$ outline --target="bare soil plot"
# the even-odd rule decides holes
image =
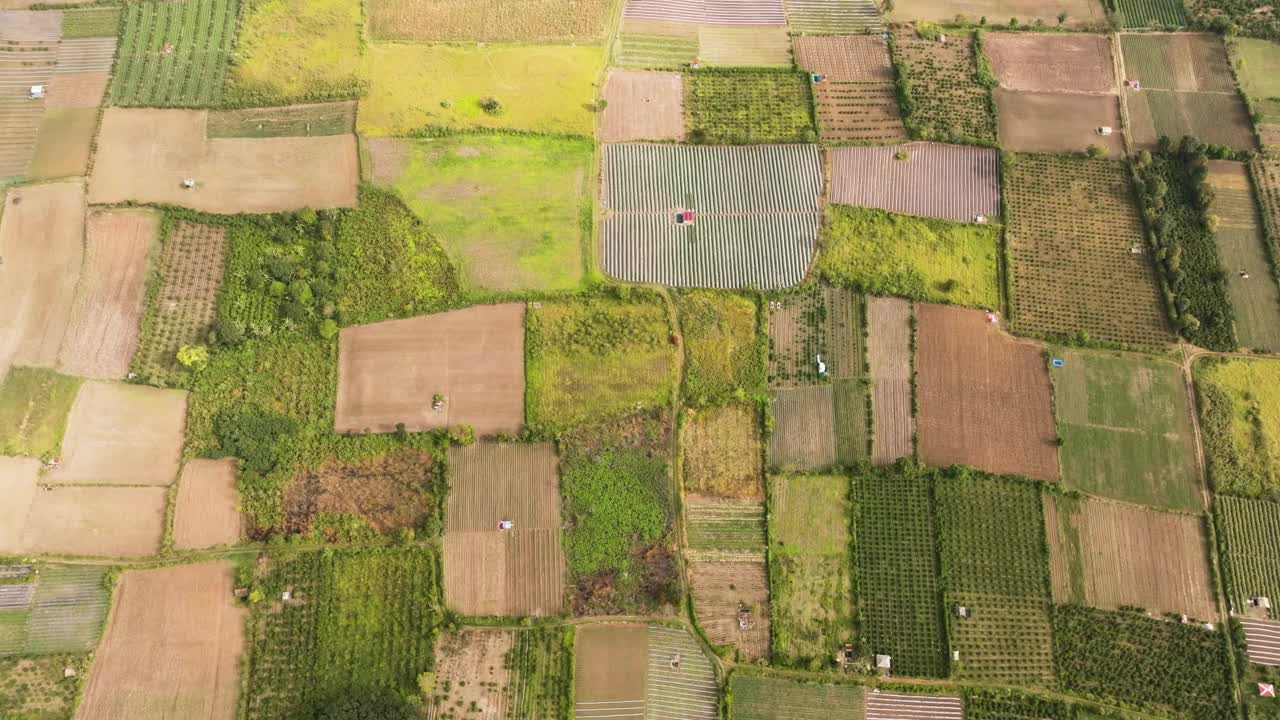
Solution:
[[[915,428],[912,410],[912,370],[911,343],[913,331],[911,324],[912,308],[910,302],[902,299],[867,297],[867,355],[872,385],[872,462],[879,465],[890,464],[903,457],[911,457],[914,453],[914,438]]]
[[[198,549],[238,543],[242,530],[242,518],[239,510],[236,480],[236,459],[229,458],[220,460],[196,459],[187,461],[183,468],[179,484],[173,527],[174,545],[178,550]]]
[[[149,251],[157,239],[160,226],[160,215],[147,209],[115,209],[90,211],[86,223],[85,259],[71,317],[59,356],[59,370],[69,374],[98,379],[124,379],[136,349],[144,303]]]
[[[886,40],[878,36],[865,35],[855,36],[830,36],[796,35],[793,40],[796,67],[814,73],[826,74],[830,81],[878,82],[893,83],[895,78]]]
[[[683,102],[683,75],[679,73],[634,71],[615,69],[610,71],[604,90],[604,97],[607,103],[600,125],[600,139],[605,142],[619,142],[637,140],[682,140],[685,134]],[[375,172],[380,169],[377,162]]]
[[[1259,665],[1280,666],[1280,623],[1269,621],[1242,617],[1238,619],[1244,631],[1247,647],[1247,653],[1250,663]]]
[[[1066,13],[1068,19],[1064,24],[1071,27],[1078,27],[1105,22],[1105,12],[1103,4],[1094,0],[907,0],[896,4],[893,11],[887,14],[887,19],[892,23],[903,23],[918,20],[941,22],[952,22],[959,16],[973,23],[984,16],[996,21],[1003,22],[1016,17],[1021,22],[1029,25],[1038,19],[1049,25],[1056,25],[1059,13]]]
[[[62,12],[14,10],[12,11],[0,11],[0,41],[57,41],[61,38]]]
[[[309,208],[352,207],[357,203],[358,163],[355,138],[350,134],[318,137],[206,139],[207,111],[132,109],[111,108],[104,113],[88,192],[92,203],[110,204],[123,202],[168,203],[213,213],[266,213]],[[197,186],[189,191],[181,186],[184,179],[194,179]]]
[[[18,554],[24,551],[23,538],[29,510],[37,493],[37,484],[41,462],[36,458],[0,457],[0,553]]]
[[[1016,91],[998,88],[994,91],[998,112],[1000,146],[1009,150],[1039,152],[1084,152],[1092,145],[1103,147],[1111,158],[1123,157],[1124,148],[1118,99],[1114,95]],[[1110,136],[1099,135],[1097,129],[1104,126],[1114,128]]]
[[[70,316],[83,255],[85,202],[83,186],[77,182],[40,185],[11,189],[7,195],[3,214],[0,218],[0,255],[4,261],[0,266],[0,378],[12,364],[53,368]]]
[[[1104,35],[1068,33],[986,33],[983,38],[983,49],[989,59],[1000,86],[1012,90],[1040,92],[1059,92],[1115,94],[1116,86],[1109,38]]]
[[[1241,344],[1245,348],[1273,352],[1280,351],[1280,292],[1269,259],[1262,218],[1256,205],[1248,169],[1244,163],[1210,160],[1208,182],[1216,190],[1210,211],[1222,220],[1215,234],[1219,256],[1226,271],[1227,286],[1235,318],[1235,330]]]
[[[1057,433],[1051,406],[1051,389],[1040,347],[1008,336],[981,311],[931,304],[916,305],[918,342],[916,363],[919,404],[919,449],[922,462],[936,466],[964,464],[999,473],[1017,474],[1048,481],[1059,479],[1056,441]]]
[[[953,697],[912,694],[902,694],[880,691],[867,692],[865,706],[865,720],[963,720],[963,707],[961,698]]]
[[[762,67],[775,66],[790,67],[792,63],[791,39],[785,25],[729,25],[715,24],[702,26],[698,28],[699,51],[699,61],[714,66],[729,66]]]
[[[733,645],[743,660],[767,658],[769,649],[769,626],[768,583],[765,563],[763,559],[757,561],[691,561],[688,568],[694,607],[699,625],[714,645]],[[750,610],[752,623],[750,629],[742,630],[739,624],[739,611],[744,608]]]
[[[594,624],[581,626],[577,629],[575,655],[575,700],[574,717],[578,719],[644,717],[649,646],[649,634],[647,626],[627,624]]]
[[[402,422],[410,430],[425,430],[467,423],[480,435],[517,431],[524,421],[524,305],[518,302],[498,305],[481,306],[403,320],[395,320],[347,328],[341,331],[335,428],[338,432],[389,432]],[[432,408],[434,394],[443,395],[444,409],[436,411]]]
[[[454,717],[453,712],[458,708],[465,708],[466,716],[475,720],[505,720],[508,716],[507,689],[512,674],[505,658],[514,646],[514,635],[508,631],[465,629],[459,632],[442,632],[436,642],[435,655],[436,697],[442,696],[443,688],[449,688],[446,701],[433,702],[427,717],[432,720],[443,720]]]
[[[161,487],[51,486],[45,491],[37,492],[29,513],[22,543],[27,552],[54,553],[108,557],[145,557],[159,552],[165,521],[166,489]]]
[[[135,385],[90,381],[82,384],[69,416],[60,466],[45,476],[45,481],[54,484],[168,485],[176,479],[183,445],[187,398],[187,392]]]
[[[833,406],[833,386],[829,384],[782,389],[771,391],[772,399],[771,406],[775,424],[769,439],[769,455],[771,466],[781,470],[814,470],[832,467],[836,458]]]
[[[627,0],[624,6],[624,17],[629,19],[739,25],[753,24],[774,25],[784,25],[786,21],[781,0]]]
[[[120,576],[116,604],[103,643],[97,653],[77,716],[80,720],[137,719],[180,717],[195,720],[231,720],[236,716],[241,654],[244,650],[244,610],[236,605],[233,593],[234,571],[229,562],[210,562],[193,565],[125,572]]]
[[[513,530],[499,531],[494,530],[447,532],[444,538],[444,584],[446,603],[452,608],[466,615],[531,616],[549,616],[561,613],[565,583],[565,562],[560,529],[521,529],[518,524]]]
[[[685,492],[748,499],[762,499],[764,495],[763,478],[763,463],[760,451],[761,430],[758,414],[752,405],[736,404],[730,406],[687,411],[682,428],[682,472]]]
[[[59,73],[54,75],[48,84],[45,105],[47,111],[69,109],[82,109],[97,108],[101,104],[110,76],[110,72],[80,72],[76,73]]]
[[[32,179],[51,179],[85,175],[97,122],[98,110],[92,108],[86,109],[45,111],[29,173]]]
[[[1152,613],[1182,613],[1199,620],[1213,620],[1217,615],[1212,580],[1209,573],[1205,520],[1199,515],[1161,512],[1138,506],[1090,498],[1080,500],[1044,495],[1045,517],[1050,552],[1051,584],[1055,603],[1078,603],[1101,608],[1141,607]]]
[[[436,501],[433,491],[438,473],[430,452],[405,450],[360,460],[348,461],[333,459],[300,472],[288,481],[283,492],[286,531],[309,534],[318,516],[329,513],[359,517],[375,530],[385,533],[401,528],[419,528],[433,514]],[[326,531],[330,539],[337,540],[332,531]]]
[[[969,223],[978,215],[997,217],[1000,211],[1000,177],[999,154],[993,149],[925,142],[917,142],[899,146],[839,148],[831,153],[831,202]],[[900,151],[907,154],[906,160],[895,157]]]
[[[1236,93],[1235,78],[1222,40],[1218,35],[1185,33],[1140,33],[1120,35],[1126,79],[1140,81],[1143,90],[1171,90],[1175,91]]]
[[[517,529],[555,529],[561,526],[556,450],[551,443],[518,444],[496,443],[477,443],[467,447],[453,447],[449,451],[450,493],[446,507],[446,531],[493,531],[498,520],[512,520]]]

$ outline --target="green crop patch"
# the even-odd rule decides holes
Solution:
[[[952,665],[953,674],[964,679],[1005,684],[1053,686],[1053,668],[1048,577],[1049,562],[1045,544],[1042,504],[1038,485],[1023,481],[968,473],[938,478],[936,491],[943,596],[947,607],[953,609],[949,617],[950,644],[961,658]],[[964,606],[972,616],[960,617],[954,609]]]
[[[965,716],[969,720],[1091,720],[1091,716],[1083,712],[1078,713],[1078,706],[1061,700],[1050,699],[1003,689],[980,689],[972,688],[965,690],[963,696]]]
[[[948,671],[946,636],[942,612],[934,516],[932,476],[909,466],[901,476],[892,470],[865,471],[853,480],[853,520],[858,599],[863,627],[864,655],[891,655],[895,674],[924,677],[947,677]]]
[[[52,370],[38,368],[12,367],[0,388],[0,455],[38,457],[58,455],[69,412],[81,383],[81,379],[62,375]]]
[[[1280,459],[1280,361],[1231,358],[1209,360],[1197,365],[1195,371],[1205,457],[1212,486],[1216,492],[1280,500],[1280,479],[1277,475]]]
[[[153,107],[211,107],[222,101],[223,84],[234,41],[239,0],[179,0],[174,2],[140,2],[127,4],[115,71],[109,93],[109,101],[111,105]]]
[[[1255,121],[1260,138],[1264,147],[1270,149],[1280,146],[1280,43],[1276,42],[1280,37],[1279,32],[1276,38],[1269,40],[1245,38],[1236,38],[1228,44],[1241,90],[1249,100],[1252,111],[1259,114]]]
[[[98,7],[63,11],[62,36],[64,40],[71,39],[97,37],[115,37],[119,32],[119,28],[122,11],[121,7]]]
[[[1050,354],[1063,362],[1062,367],[1050,367],[1058,425],[1063,482],[1066,487],[1089,493],[1153,506],[1197,512],[1202,505],[1190,403],[1180,366],[1170,362],[1141,355],[1057,348]]]
[[[676,296],[685,348],[686,362],[683,391],[685,402],[695,406],[725,402],[732,399],[741,400],[763,389],[766,382],[766,337],[757,330],[757,303],[747,296],[709,291],[694,291]]]
[[[698,70],[686,74],[684,104],[689,141],[697,143],[757,144],[764,143],[813,142],[817,139],[810,82],[806,74],[789,71],[732,71]]]
[[[1233,608],[1244,609],[1253,598],[1280,596],[1280,560],[1274,552],[1280,545],[1280,503],[1220,495],[1214,499],[1214,512],[1219,541],[1222,552],[1223,573],[1228,599]]]
[[[687,515],[687,547],[693,554],[702,551],[759,556],[765,550],[765,509],[759,502],[719,500],[715,502],[689,502],[686,507]]]
[[[984,82],[980,75],[973,35],[949,33],[945,43],[908,32],[900,32],[891,42],[891,53],[898,72],[899,93],[907,130],[917,139],[958,142],[967,144],[996,145],[997,127],[990,91],[995,82],[993,77]]]
[[[730,682],[730,694],[732,698],[730,717],[734,720],[775,720],[782,717],[791,720],[828,720],[836,709],[853,717],[861,717],[866,689],[860,684],[804,681],[785,678],[750,675],[739,672],[734,674]]]
[[[362,39],[362,4],[357,0],[245,0],[246,4],[236,45],[236,63],[228,78],[226,100],[234,106],[282,105],[292,102],[314,102],[355,99],[368,89]]]
[[[1123,20],[1123,24],[1126,29],[1156,28],[1163,27],[1184,27],[1187,23],[1186,10],[1182,0],[1117,0],[1116,8]]]
[[[828,282],[852,287],[862,292],[905,297],[922,301],[950,303],[986,308],[1000,307],[998,271],[999,226],[966,224],[894,214],[886,211],[835,205],[831,209],[830,221],[825,225],[823,249],[816,266],[821,277]]]
[[[74,655],[52,655],[36,657],[0,659],[0,717],[39,720],[72,717],[78,694],[89,669],[88,656]],[[69,679],[64,673],[69,668],[77,673]]]

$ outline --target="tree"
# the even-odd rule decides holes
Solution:
[[[304,714],[299,720],[416,720],[417,714],[414,708],[393,690],[385,688],[354,687],[343,690],[315,703],[310,712]]]
[[[177,359],[180,364],[187,368],[198,370],[202,369],[208,364],[209,356],[209,352],[207,346],[203,345],[191,345],[183,344],[177,352]]]
[[[1098,159],[1106,157],[1106,149],[1096,144],[1090,144],[1087,149],[1087,154],[1090,159]]]
[[[1059,13],[1057,17],[1057,21],[1059,25],[1063,25],[1066,21],[1068,17],[1068,13],[1064,11]]]

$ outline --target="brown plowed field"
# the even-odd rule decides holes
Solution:
[[[763,560],[754,562],[738,562],[695,561],[689,563],[688,572],[691,583],[691,590],[699,624],[713,645],[735,645],[742,660],[767,658],[769,650],[769,622],[768,583],[765,564]],[[739,629],[738,615],[740,604],[748,607],[752,613],[752,627],[745,631]]]
[[[233,592],[234,570],[229,562],[209,562],[193,565],[125,572],[120,576],[115,606],[103,641],[95,657],[83,700],[76,715],[77,720],[98,720],[180,718],[187,720],[231,720],[236,717],[241,655],[245,649],[244,610],[235,603]]]
[[[628,624],[595,624],[581,626],[577,629],[575,652],[575,718],[643,717],[648,670],[649,634],[647,626]]]
[[[470,424],[479,435],[516,432],[524,421],[524,303],[511,303],[476,307],[401,320],[394,320],[343,329],[340,335],[339,369],[335,429],[339,432],[389,432],[402,422],[411,431],[429,430],[456,424]],[[433,411],[431,398],[437,393],[444,396],[445,408]]]
[[[620,142],[640,140],[682,140],[685,134],[683,100],[683,74],[670,72],[647,72],[615,69],[610,71],[605,87],[604,96],[607,103],[600,126],[600,139],[605,142]]]
[[[492,531],[499,520],[512,520],[517,529],[557,529],[561,525],[556,452],[551,443],[522,444],[477,443],[467,447],[453,447],[449,451],[450,492],[446,507],[446,531]]]
[[[239,542],[242,527],[242,519],[238,507],[238,497],[236,485],[236,461],[232,459],[209,460],[195,459],[187,462],[183,468],[179,484],[173,530],[175,547],[180,550],[199,549]]]
[[[876,82],[894,83],[895,77],[889,54],[887,41],[878,36],[830,36],[796,35],[793,40],[796,67],[809,72],[827,74],[830,81]]]
[[[565,579],[565,562],[559,529],[523,529],[517,524],[516,528],[508,531],[489,530],[446,533],[444,537],[444,589],[447,605],[465,615],[532,616],[557,615],[561,610]]]
[[[99,379],[124,379],[137,346],[141,318],[144,308],[148,253],[159,233],[160,219],[158,213],[143,209],[94,210],[88,215],[84,263],[69,326],[60,351],[59,369],[64,373]]]
[[[1118,99],[1113,95],[1016,91],[997,88],[994,92],[998,109],[1000,147],[1017,151],[1048,152],[1083,152],[1091,145],[1097,145],[1107,150],[1107,157],[1123,158],[1124,148]],[[1096,129],[1104,126],[1114,128],[1110,136],[1101,136]]]
[[[442,632],[437,641],[435,651],[436,696],[445,696],[447,700],[437,703],[431,703],[426,716],[430,720],[448,720],[455,717],[456,708],[465,708],[467,720],[504,720],[508,717],[507,694],[510,674],[506,664],[506,654],[513,648],[515,636],[510,631],[465,629],[459,632]]]
[[[1217,615],[1208,563],[1208,549],[1204,520],[1202,516],[1156,511],[1140,506],[1088,498],[1077,502],[1079,507],[1068,507],[1069,502],[1045,496],[1045,516],[1050,550],[1052,587],[1055,603],[1075,602],[1102,608],[1140,607],[1155,613],[1184,613],[1198,620],[1213,620]]]
[[[832,151],[831,172],[831,202],[848,205],[883,209],[893,212],[965,222],[972,222],[975,215],[998,216],[1000,209],[1000,166],[998,152],[993,149],[925,142],[917,142],[899,146],[842,148]],[[899,152],[907,152],[908,158],[899,160],[895,156]]]
[[[911,400],[912,369],[911,364],[911,303],[901,299],[867,297],[867,355],[872,385],[872,462],[879,465],[890,464],[899,458],[913,456],[914,428]]]
[[[983,49],[990,60],[1000,86],[1013,90],[1045,92],[1100,93],[1115,94],[1116,84],[1109,40],[1105,35],[1074,33],[988,33],[983,36]]]
[[[0,456],[0,553],[19,554],[24,551],[23,538],[30,508],[36,495],[40,464],[38,459]]]
[[[17,187],[8,192],[0,219],[0,330],[0,379],[5,376],[11,364],[46,367],[54,367],[70,315],[83,256],[85,200],[83,186],[78,182]]]
[[[53,75],[48,85],[45,106],[47,110],[98,108],[101,103],[111,74],[107,72],[84,72],[80,73],[66,73]]]
[[[90,381],[82,384],[70,412],[62,448],[61,465],[44,477],[47,483],[142,485],[168,485],[176,479],[183,445],[187,395],[185,391],[165,390],[138,385]]]
[[[355,136],[349,134],[319,137],[245,138],[206,139],[207,111],[110,108],[104,113],[89,188],[91,203],[111,204],[129,201],[174,204],[212,213],[266,213],[311,208],[352,207],[356,204],[359,173]],[[194,190],[183,189],[182,182],[186,177],[197,181]]]
[[[772,467],[785,471],[800,470],[815,470],[830,467],[835,463],[835,447],[832,385],[826,384],[783,389],[771,391],[774,426],[769,439],[769,456]]]
[[[1102,3],[1097,0],[904,0],[895,4],[893,10],[887,14],[886,20],[893,23],[904,23],[922,20],[938,22],[954,22],[959,15],[971,23],[985,17],[1000,21],[1013,17],[1028,25],[1039,19],[1049,25],[1056,25],[1059,12],[1067,13],[1066,27],[1076,27],[1105,22],[1105,12]]]
[[[920,459],[933,466],[968,465],[993,472],[1017,474],[1048,481],[1058,480],[1056,429],[1051,407],[1051,390],[1040,346],[1013,338],[988,321],[985,312],[933,304],[917,304],[917,372]]]
[[[38,491],[31,505],[23,540],[24,552],[51,553],[112,557],[145,557],[159,552],[164,528],[167,490],[161,487],[53,486],[46,491]]]
[[[880,36],[798,36],[793,39],[797,66],[810,72],[826,74],[828,79],[814,86],[818,123],[821,136],[827,140],[883,143],[904,140],[906,135],[898,105],[892,65],[890,61],[887,43]]]

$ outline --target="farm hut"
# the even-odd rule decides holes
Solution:
[[[874,656],[875,668],[879,671],[886,673],[891,670],[892,658],[888,655],[882,655],[878,654]]]
[[[46,86],[42,84],[38,84],[30,86],[30,99],[36,100],[44,98],[46,94]]]

